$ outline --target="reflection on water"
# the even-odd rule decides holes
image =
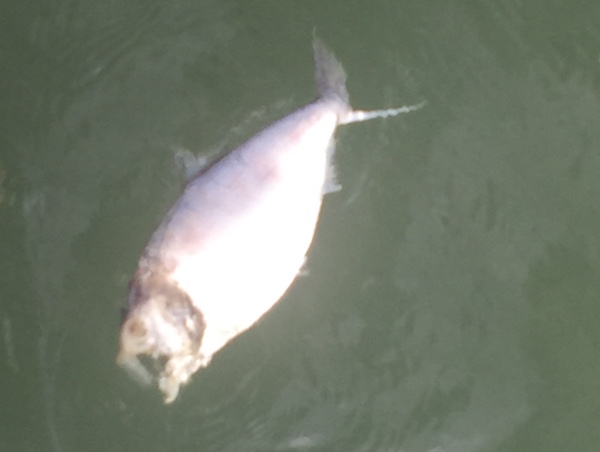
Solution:
[[[8,388],[11,432],[0,439],[0,450],[199,450],[232,451],[298,450],[381,451],[595,450],[598,442],[594,418],[598,405],[597,315],[600,181],[597,43],[600,35],[589,25],[597,7],[585,13],[549,4],[543,15],[509,1],[432,10],[418,2],[386,6],[370,13],[346,3],[252,6],[234,2],[137,2],[93,4],[58,2],[14,23],[26,29],[23,51],[9,50],[15,92],[2,109],[8,128],[6,173],[23,180],[14,187],[0,184],[1,193],[11,192],[12,208],[0,204],[6,218],[19,217],[7,227],[12,270],[3,273],[9,282],[2,293],[2,363]],[[293,106],[303,104],[311,88],[310,37],[314,25],[347,64],[350,91],[357,107],[377,105],[382,98],[429,100],[418,117],[342,130],[338,138],[338,174],[344,190],[326,200],[320,229],[306,270],[282,303],[258,325],[227,348],[188,386],[174,406],[165,408],[156,394],[134,385],[114,364],[120,308],[125,304],[127,282],[142,246],[180,189],[170,150],[179,146],[207,155],[222,143],[238,141]],[[357,34],[346,32],[363,23],[378,24]]]

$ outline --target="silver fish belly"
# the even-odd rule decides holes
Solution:
[[[343,67],[321,42],[315,39],[316,78],[320,96],[316,101],[277,121],[214,163],[189,182],[181,196],[154,233],[142,254],[130,285],[127,314],[120,330],[120,349],[117,362],[133,374],[148,382],[154,380],[138,359],[138,355],[148,355],[162,367],[156,380],[167,404],[177,397],[181,385],[187,383],[194,373],[209,364],[214,354],[239,334],[249,328],[281,298],[300,271],[313,238],[328,180],[332,139],[338,124],[396,115],[417,109],[421,105],[366,112],[353,110],[349,105]]]

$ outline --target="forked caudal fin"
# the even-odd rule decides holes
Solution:
[[[335,100],[346,107],[346,112],[339,115],[339,124],[346,124],[354,122],[360,122],[372,119],[390,117],[417,110],[423,107],[426,103],[425,101],[418,104],[387,109],[367,111],[357,110],[352,110],[349,101],[349,97],[346,86],[346,74],[341,64],[336,58],[334,54],[324,45],[322,41],[315,36],[313,40],[314,55],[316,68],[316,72],[315,77],[320,97]]]

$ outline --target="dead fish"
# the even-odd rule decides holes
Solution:
[[[344,69],[334,56],[319,40],[314,39],[314,53],[319,96],[315,101],[277,121],[200,172],[188,182],[182,194],[151,237],[139,260],[137,269],[131,281],[127,310],[120,332],[120,349],[117,362],[136,377],[150,384],[155,379],[139,360],[137,355],[149,355],[158,369],[157,382],[167,404],[177,397],[181,385],[187,383],[195,372],[209,364],[213,356],[231,340],[250,327],[280,299],[299,273],[313,238],[324,194],[331,183],[332,141],[337,125],[396,115],[418,109],[420,105],[373,111],[354,111],[349,103]]]

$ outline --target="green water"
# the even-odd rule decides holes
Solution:
[[[600,451],[600,200],[600,5],[551,1],[362,2],[345,0],[313,1],[267,0],[250,2],[205,0],[94,2],[78,0],[47,2],[6,0],[0,8],[0,254],[0,451],[390,451],[413,452],[525,451]],[[114,363],[120,314],[127,297],[127,283],[145,242],[179,192],[182,182],[173,162],[173,150],[181,146],[206,157],[232,147],[275,119],[312,100],[314,93],[311,39],[315,29],[347,68],[350,97],[356,108],[381,108],[428,101],[423,110],[393,119],[343,126],[337,133],[337,173],[344,190],[327,196],[306,271],[275,309],[225,349],[184,390],[175,404],[164,407],[157,390],[140,388]]]

